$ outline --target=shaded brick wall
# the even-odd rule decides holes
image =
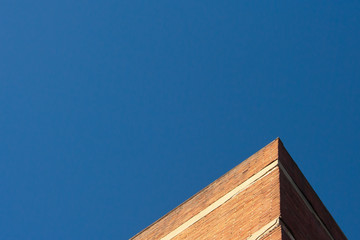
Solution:
[[[284,175],[285,174],[281,174],[281,210],[284,221],[288,224],[290,229],[294,232],[294,236],[298,236],[301,232],[308,237],[304,238],[299,239],[330,239],[328,235],[325,238],[322,228],[319,223],[305,205],[303,200],[301,200],[299,196]],[[314,210],[332,236],[336,240],[340,240],[347,239],[335,221],[302,173],[285,148],[280,140],[279,142],[279,160],[293,180],[296,185]],[[316,236],[316,238],[309,238],[309,236]],[[317,235],[313,234],[317,231]]]

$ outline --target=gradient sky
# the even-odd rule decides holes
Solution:
[[[0,239],[128,239],[274,139],[279,136],[296,162],[349,239],[359,239],[360,166],[359,162],[360,122],[360,1],[163,1],[116,0],[94,1],[48,1],[42,0],[26,1],[2,0],[0,7]]]

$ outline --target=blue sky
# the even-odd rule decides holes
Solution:
[[[279,136],[296,162],[349,239],[360,239],[358,229],[360,210],[359,179],[360,61],[360,3],[356,1],[171,1],[67,1],[4,1],[0,3],[0,196],[0,239],[128,239],[274,139]]]

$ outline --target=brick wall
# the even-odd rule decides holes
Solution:
[[[298,168],[278,138],[272,142],[176,208],[132,238],[132,240],[153,239],[181,240],[186,239],[272,239],[331,239],[342,240],[346,238],[338,226]],[[241,191],[222,202],[218,199],[223,198],[239,186],[245,186]],[[260,177],[251,182],[258,174]]]
[[[136,240],[160,239],[168,233],[172,231],[208,206],[219,198],[224,195],[235,187],[240,184],[259,171],[265,166],[278,158],[278,153],[277,148],[278,142],[274,141],[265,147],[240,164],[218,179],[185,202],[144,230],[131,239]]]
[[[280,215],[280,202],[279,179],[279,170],[277,169],[272,172],[219,207],[188,228],[176,237],[173,240],[196,239],[246,239],[254,233]]]

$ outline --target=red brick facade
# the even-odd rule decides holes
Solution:
[[[280,140],[276,139],[265,147],[227,173],[144,230],[132,238],[132,240],[157,239],[168,240],[201,239],[260,239],[264,240],[287,239],[299,239],[342,240],[346,238],[338,226],[287,152]]]

